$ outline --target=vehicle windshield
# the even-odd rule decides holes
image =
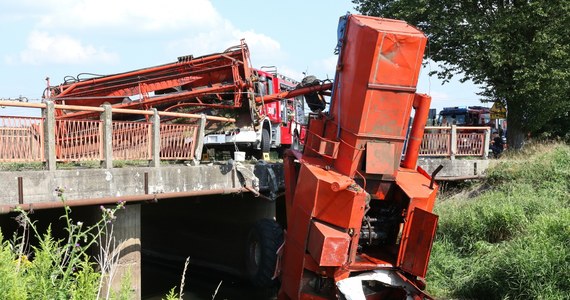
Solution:
[[[465,115],[440,115],[438,119],[438,124],[442,126],[446,126],[454,124],[457,125],[464,125],[466,120],[465,121],[466,117]]]

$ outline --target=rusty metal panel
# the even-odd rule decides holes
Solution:
[[[44,161],[44,140],[43,119],[32,117],[12,117],[2,116],[0,119],[0,162],[13,162],[40,161]]]
[[[375,84],[394,85],[401,87],[415,87],[417,83],[423,57],[423,50],[426,39],[424,35],[404,22],[396,20],[377,19],[373,22],[386,29],[380,34],[375,56],[370,82]],[[391,26],[386,26],[389,22]]]
[[[348,252],[350,244],[350,236],[346,233],[319,222],[313,221],[309,233],[308,245],[307,247],[308,251],[319,266],[341,266],[348,260]]]
[[[365,16],[352,16],[348,22],[346,36],[342,51],[342,70],[338,85],[340,88],[335,93],[330,111],[335,120],[339,120],[344,130],[360,135],[380,135],[405,136],[412,103],[420,69],[424,50],[427,39],[422,32],[402,21],[383,19]]]
[[[416,276],[425,277],[429,260],[429,258],[437,224],[438,216],[422,209],[416,207],[411,214],[409,228],[405,231],[408,235],[403,237],[402,241],[403,253],[399,260],[399,266],[404,270]]]
[[[69,161],[102,160],[102,138],[101,134],[102,128],[102,122],[98,120],[56,120],[56,129],[55,133],[56,147],[56,157],[58,161]]]
[[[396,148],[394,143],[376,142],[368,142],[366,146],[367,150],[366,155],[366,173],[371,174],[394,174],[397,168],[397,162],[400,160],[396,156]]]
[[[193,159],[194,157],[195,146],[197,135],[197,126],[185,124],[160,124],[160,159],[164,160],[173,159]]]
[[[318,135],[308,131],[308,136],[312,137],[308,141],[305,146],[319,155],[327,158],[336,159],[338,154],[339,144],[341,143],[328,139],[324,138]]]
[[[425,132],[423,136],[422,142],[419,155],[422,156],[451,156],[451,135],[449,131],[445,132]],[[445,131],[443,130],[437,130],[440,131]]]
[[[151,159],[151,123],[143,122],[120,122],[116,121],[112,123],[112,134],[113,156],[116,159],[131,160],[141,159],[139,160],[147,160]]]
[[[347,189],[338,191],[334,191],[332,184],[340,182],[344,182],[348,177],[335,172],[310,165],[304,165],[301,169],[295,192],[295,197],[296,205],[302,206],[304,211],[308,212],[311,216],[335,226],[346,228],[355,228],[360,227],[362,218],[364,213],[365,199],[365,193]]]

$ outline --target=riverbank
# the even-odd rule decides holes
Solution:
[[[438,299],[458,298],[463,299],[569,299],[570,283],[568,277],[570,267],[570,146],[563,144],[529,145],[519,153],[513,154],[505,153],[500,162],[487,171],[487,177],[482,181],[465,186],[460,190],[443,194],[436,206],[436,212],[440,217],[439,225],[427,277],[429,291]]]

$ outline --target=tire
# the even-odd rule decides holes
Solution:
[[[254,224],[248,235],[246,253],[246,273],[248,278],[253,285],[260,288],[268,288],[276,286],[276,280],[272,279],[274,274],[277,260],[277,251],[283,242],[283,231],[280,225],[275,221],[271,219],[261,219]]]
[[[261,152],[264,153],[269,153],[270,151],[270,144],[271,142],[270,137],[269,130],[265,128],[262,129],[261,148]]]

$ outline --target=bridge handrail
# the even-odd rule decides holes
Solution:
[[[490,134],[491,128],[486,126],[460,126],[453,125],[449,126],[426,126],[425,129],[419,156],[426,157],[447,157],[454,159],[458,156],[479,156],[486,159],[488,155],[490,140]]]
[[[102,107],[85,106],[71,105],[53,104],[55,109],[73,110],[80,111],[85,111],[104,112],[104,108]],[[0,101],[0,106],[18,107],[27,108],[40,108],[45,109],[48,105],[45,103],[29,103],[9,101]],[[151,116],[154,114],[153,110],[122,109],[118,108],[111,108],[111,112],[116,113],[130,114],[147,115]],[[166,116],[182,118],[191,118],[198,119],[202,118],[202,114],[195,114],[171,112],[158,111],[158,116]],[[229,122],[234,123],[236,120],[233,118],[229,118],[214,116],[210,116],[206,115],[206,120],[212,121],[216,121]]]
[[[18,103],[7,101],[0,101],[0,106],[12,106],[26,108],[41,108],[43,117],[0,116],[0,162],[43,162],[46,170],[56,170],[56,162],[91,161],[100,161],[103,168],[113,168],[113,160],[148,160],[151,166],[158,167],[161,160],[183,160],[200,161],[202,152],[205,124],[207,120],[213,121],[234,122],[235,119],[212,116],[170,112],[160,112],[156,110],[114,109],[109,105],[98,107],[67,105],[57,105],[51,102],[41,103]],[[55,109],[96,111],[101,113],[100,120],[56,119]],[[150,122],[112,121],[112,113],[150,115]],[[200,119],[196,124],[166,124],[160,122],[160,116],[181,118]]]

